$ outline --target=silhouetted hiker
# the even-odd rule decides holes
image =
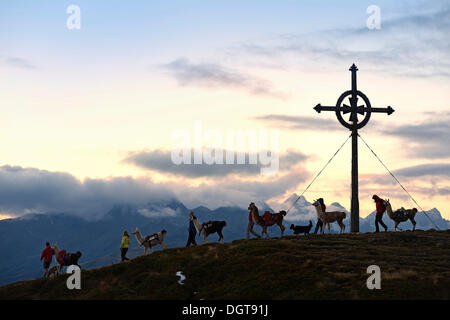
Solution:
[[[384,228],[386,232],[388,228],[387,227],[382,220],[383,213],[385,212],[386,208],[384,201],[376,195],[373,195],[372,199],[373,199],[376,204],[376,217],[375,221],[376,231],[374,232],[379,232],[379,228],[378,224],[381,224]]]
[[[251,233],[257,237],[257,238],[261,238],[261,236],[257,234],[257,233],[253,231],[254,222],[252,216],[252,208],[255,208],[256,211],[257,209],[253,202],[252,202],[249,207],[249,210],[248,223],[246,232],[247,240],[251,237],[250,236],[249,234]]]
[[[128,247],[130,243],[130,239],[128,234],[127,231],[124,231],[120,247],[121,255],[121,260],[122,262],[130,259],[126,257],[127,250],[128,252]]]
[[[320,228],[320,232],[322,232],[323,226],[323,222],[319,219],[318,218],[315,229],[314,234],[317,234],[318,229]],[[324,202],[323,198],[319,198],[318,200],[321,206],[322,212],[325,213],[326,207],[324,203]]]
[[[189,214],[189,230],[188,228],[189,233],[188,240],[186,246],[187,247],[189,247],[192,243],[195,247],[197,244],[195,240],[195,239],[197,232],[195,226],[193,222],[194,219],[197,219],[193,212],[191,211]]]
[[[46,247],[42,252],[40,260],[41,262],[43,258],[44,260],[44,264],[43,264],[45,272],[44,277],[48,277],[48,270],[52,261],[52,258],[54,254],[54,250],[50,247],[50,243],[48,242],[46,242]]]

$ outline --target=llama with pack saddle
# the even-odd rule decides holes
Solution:
[[[54,255],[55,259],[58,264],[58,268],[57,269],[56,274],[58,274],[62,273],[64,265],[65,266],[75,265],[77,266],[81,269],[80,264],[79,266],[78,261],[82,255],[83,254],[79,251],[72,253],[66,252],[66,250],[59,250],[57,244],[53,244],[53,249],[55,253]]]
[[[258,209],[253,202],[249,204],[248,210],[250,211],[253,222],[261,226],[262,230],[261,238],[265,233],[267,238],[270,238],[267,232],[267,229],[269,226],[278,225],[281,231],[281,236],[285,235],[284,234],[285,228],[283,225],[283,219],[287,212],[283,210],[277,213],[273,213],[273,214],[268,211],[265,212],[263,216],[260,216]]]
[[[218,241],[223,243],[224,241],[223,233],[222,232],[223,228],[227,225],[225,221],[209,221],[204,223],[200,223],[194,214],[192,214],[192,221],[198,234],[202,235],[203,237],[203,243],[208,243],[207,238],[210,234],[216,233],[220,236],[219,237]]]
[[[140,245],[140,246],[144,246],[144,255],[146,255],[148,250],[152,253],[152,247],[156,246],[157,245],[161,245],[162,249],[163,250],[167,248],[166,243],[165,245],[164,239],[167,233],[167,231],[163,229],[162,231],[145,237],[143,237],[137,227],[136,228],[136,229],[131,233],[135,235],[136,239]]]
[[[398,227],[398,225],[402,222],[406,222],[404,221],[410,220],[413,226],[412,231],[414,231],[416,226],[415,216],[418,211],[416,208],[408,209],[406,209],[402,207],[401,208],[396,210],[397,211],[393,211],[389,199],[387,199],[386,201],[385,199],[386,213],[388,214],[389,218],[393,220],[395,224],[395,230],[400,229],[398,230],[403,230]]]

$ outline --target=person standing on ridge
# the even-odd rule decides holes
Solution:
[[[383,213],[385,212],[386,208],[384,200],[375,195],[374,194],[372,198],[376,204],[376,214],[375,223],[376,231],[374,232],[379,232],[379,228],[378,224],[381,224],[384,228],[386,232],[388,228],[387,227],[382,220]]]
[[[54,254],[54,252],[53,248],[50,247],[50,243],[48,242],[46,242],[46,248],[42,251],[40,260],[41,262],[43,258],[44,260],[44,267],[45,273],[43,277],[48,277],[48,270],[52,261],[52,258]]]
[[[197,218],[196,217],[192,211],[189,214],[189,227],[188,231],[189,233],[188,240],[186,246],[187,247],[189,247],[191,244],[195,246],[197,245],[195,238],[197,233],[193,220]]]
[[[124,231],[120,247],[121,255],[121,262],[129,260],[130,259],[126,257],[127,250],[128,252],[128,247],[130,243],[130,239],[128,234],[127,231]]]

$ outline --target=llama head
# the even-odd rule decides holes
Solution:
[[[137,234],[139,232],[137,226],[134,231],[133,230],[132,234]]]
[[[293,230],[294,228],[294,224],[291,224],[290,229]]]

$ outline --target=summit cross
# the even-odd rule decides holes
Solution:
[[[339,97],[335,106],[322,106],[321,104],[317,104],[314,108],[319,114],[322,111],[334,111],[340,123],[351,131],[352,141],[352,161],[351,184],[352,193],[351,198],[351,219],[350,226],[351,232],[359,232],[359,210],[358,187],[358,130],[365,126],[369,121],[372,113],[385,113],[390,116],[395,110],[390,105],[386,108],[372,108],[369,100],[366,95],[357,89],[357,78],[356,74],[358,69],[354,63],[350,68],[351,74],[351,90],[346,91]],[[342,115],[350,114],[348,121],[346,121]],[[362,98],[363,102],[360,106],[358,104],[359,97]],[[349,105],[342,102],[348,97],[349,101]],[[358,120],[358,115],[363,116],[362,122]]]

